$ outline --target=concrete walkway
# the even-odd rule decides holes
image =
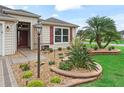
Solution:
[[[11,59],[13,64],[20,63],[26,63],[34,61],[37,61],[37,53],[34,52],[29,49],[19,49],[18,51],[19,55],[15,57],[13,56],[11,56]],[[40,59],[41,57],[41,61],[46,59],[47,58],[41,55]]]
[[[18,86],[16,80],[12,71],[11,65],[9,64],[11,64],[9,58],[10,60],[9,56],[4,56],[6,57],[1,57],[0,60],[0,87],[17,87]]]

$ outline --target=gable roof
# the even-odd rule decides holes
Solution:
[[[13,10],[3,9],[4,13],[11,14],[19,15],[32,17],[38,17],[39,19],[40,15],[26,11],[21,9],[17,9]]]
[[[34,17],[38,18],[41,17],[40,15],[27,11],[20,9],[12,9],[5,6],[0,5],[0,13],[3,14],[1,13],[6,14],[12,14],[25,16]]]
[[[3,13],[3,9],[6,9],[11,10],[13,9],[0,5],[0,13]]]
[[[54,25],[63,26],[76,27],[80,27],[78,25],[67,22],[59,19],[53,18],[55,17],[51,17],[45,20],[40,19],[42,20],[39,21],[43,24]]]

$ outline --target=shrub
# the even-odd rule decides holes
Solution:
[[[115,47],[113,46],[109,46],[108,49],[110,51],[115,49]]]
[[[72,42],[72,47],[70,53],[70,55],[68,59],[69,59],[69,62],[71,62],[73,66],[73,67],[78,68],[84,68],[90,70],[95,69],[96,71],[97,68],[95,63],[94,62],[94,61],[90,56],[86,47],[87,46],[82,46],[82,40],[79,38],[75,38]]]
[[[31,77],[32,77],[33,73],[30,71],[25,71],[23,74],[23,78],[27,79]]]
[[[60,47],[59,46],[58,51],[61,51],[63,49]]]
[[[72,49],[68,46],[67,49],[68,50]]]
[[[70,62],[66,61],[64,62],[60,62],[59,65],[59,69],[66,70],[68,71],[72,70],[73,66]]]
[[[98,46],[95,45],[93,48],[94,50],[98,50]]]
[[[50,65],[54,65],[55,63],[55,61],[49,61],[48,64]]]
[[[30,87],[45,87],[45,83],[43,81],[39,80],[33,80],[29,82],[27,86]]]
[[[30,70],[30,68],[28,64],[22,64],[21,63],[20,68],[24,71]]]
[[[58,76],[52,76],[54,77],[50,78],[50,82],[52,83],[56,83],[57,84],[61,83],[61,78]]]
[[[113,49],[110,47],[108,47],[108,50],[111,51]]]
[[[53,50],[52,48],[51,48],[49,48],[49,52],[51,52],[52,54]]]
[[[110,47],[114,50],[116,48],[113,46]]]
[[[63,53],[60,53],[58,54],[60,59],[63,59],[64,57]]]

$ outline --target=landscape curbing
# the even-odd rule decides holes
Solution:
[[[71,81],[67,82],[65,82],[67,83],[59,86],[60,87],[71,87],[81,84],[93,81],[99,79],[101,75],[103,70],[100,64],[96,63],[97,65],[98,70],[97,71],[93,71],[88,73],[87,72],[83,73],[76,73],[68,71],[61,70],[57,68],[53,67],[50,68],[50,70],[56,73],[64,76],[73,78]]]
[[[69,77],[76,78],[88,78],[95,77],[99,76],[102,72],[102,68],[100,64],[97,63],[97,66],[98,70],[97,71],[95,70],[91,72],[86,73],[88,72],[82,73],[78,73],[67,71],[62,70],[55,67],[51,67],[50,70],[58,74]]]

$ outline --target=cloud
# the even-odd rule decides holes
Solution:
[[[26,10],[27,8],[28,10],[28,6],[23,6],[22,9]]]
[[[123,14],[118,14],[110,16],[108,16],[114,20],[117,27],[117,30],[121,31],[119,30],[124,30],[124,14],[122,13]]]
[[[57,11],[63,11],[75,9],[80,9],[81,7],[81,5],[75,5],[69,4],[71,5],[67,4],[64,4],[66,5],[56,5],[55,8]]]
[[[59,15],[57,14],[53,14],[52,17],[59,17]]]
[[[13,9],[15,9],[15,6],[13,5],[4,5],[7,7]]]

